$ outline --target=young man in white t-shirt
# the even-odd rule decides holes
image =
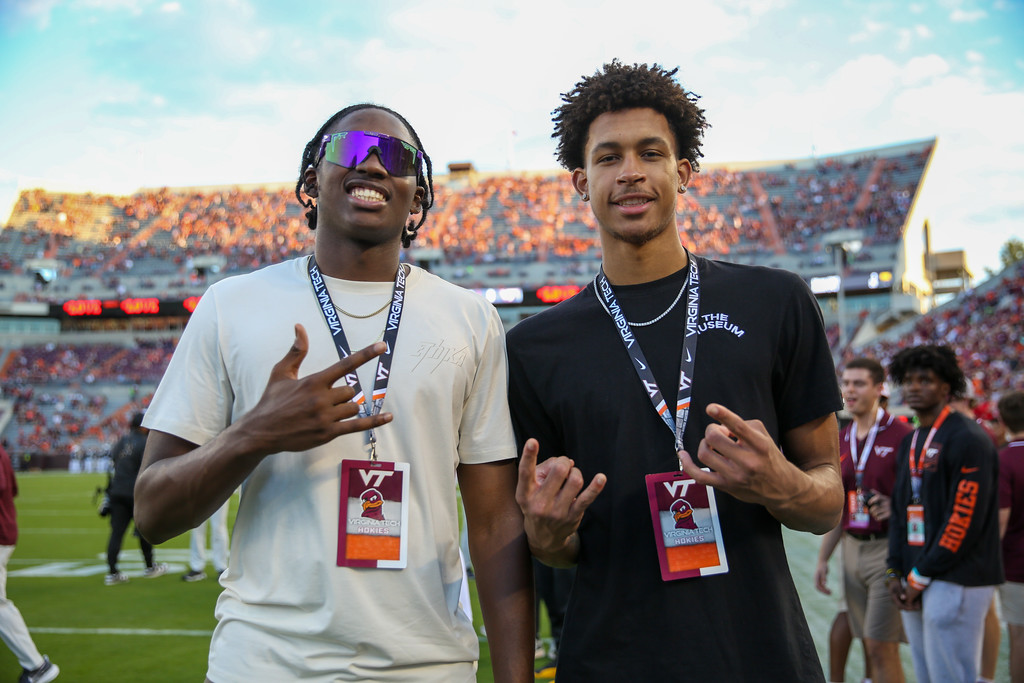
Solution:
[[[137,488],[137,522],[144,535],[159,543],[192,528],[224,503],[238,485],[243,486],[229,561],[218,603],[207,677],[214,683],[293,680],[474,681],[479,640],[459,601],[462,576],[455,483],[459,483],[467,515],[470,545],[496,681],[532,681],[533,605],[529,552],[515,499],[516,456],[507,405],[503,330],[495,309],[480,297],[400,261],[400,248],[412,241],[433,201],[430,162],[415,131],[401,115],[377,105],[355,105],[331,117],[305,147],[296,193],[316,234],[314,254],[216,283],[206,292],[191,319],[149,410],[146,423],[152,430]]]

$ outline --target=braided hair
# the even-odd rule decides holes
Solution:
[[[360,103],[345,108],[335,114],[324,123],[310,141],[305,146],[299,168],[299,175],[295,190],[295,195],[300,204],[308,209],[305,214],[310,230],[315,230],[317,226],[317,206],[311,198],[302,198],[307,189],[304,172],[318,162],[317,157],[323,136],[332,125],[349,114],[366,109],[375,109],[389,113],[399,120],[409,131],[417,148],[423,150],[422,142],[412,125],[400,114],[390,108],[370,103]],[[402,246],[408,249],[416,236],[418,230],[426,220],[429,209],[433,206],[434,196],[432,181],[432,165],[430,157],[423,151],[426,169],[426,176],[421,171],[417,173],[416,183],[424,192],[419,219],[414,223],[412,218],[402,231]]]
[[[650,108],[664,115],[675,137],[678,159],[688,159],[694,171],[699,171],[701,139],[709,125],[704,116],[704,109],[697,106],[699,96],[684,89],[674,78],[679,68],[665,70],[657,64],[650,66],[645,64],[623,65],[616,59],[591,76],[582,78],[570,92],[561,95],[563,104],[552,112],[555,128],[552,137],[558,140],[556,157],[561,165],[570,171],[584,167],[584,150],[591,123],[601,114],[635,108]]]

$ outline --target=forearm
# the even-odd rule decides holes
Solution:
[[[471,522],[469,529],[470,550],[477,582],[478,595],[487,633],[495,682],[533,681],[534,615],[533,575],[530,554],[519,510],[515,509],[491,526],[475,530]]]
[[[135,486],[135,520],[140,533],[152,543],[161,543],[193,528],[211,516],[231,495],[266,455],[251,439],[246,438],[244,430],[234,425],[201,447],[164,433],[151,432],[142,467]]]
[[[765,506],[779,522],[795,530],[823,534],[835,528],[841,518],[843,501],[843,489],[841,479],[837,470],[832,464],[824,464],[805,470],[796,468],[792,475],[792,485],[787,488],[789,495]]]

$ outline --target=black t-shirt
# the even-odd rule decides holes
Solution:
[[[822,671],[789,571],[779,523],[761,506],[744,503],[718,491],[718,506],[729,569],[728,574],[664,582],[661,578],[644,478],[645,474],[678,470],[673,434],[655,412],[610,317],[600,305],[592,285],[572,299],[521,322],[509,332],[510,403],[519,446],[530,436],[540,440],[540,459],[564,454],[574,459],[588,483],[599,471],[607,474],[608,484],[584,516],[580,527],[581,551],[559,653],[559,681],[672,680],[676,681],[745,680],[821,681]],[[710,420],[703,410],[708,403],[719,402],[746,419],[760,419],[778,443],[781,434],[840,409],[842,403],[817,301],[799,277],[781,270],[735,265],[698,258],[700,273],[700,330],[693,383],[693,403],[683,443],[693,456]],[[686,312],[685,297],[670,314],[654,325],[633,329],[668,404],[675,405]],[[642,285],[614,288],[627,319],[638,323],[658,316],[675,297],[686,278],[685,269],[667,278]]]

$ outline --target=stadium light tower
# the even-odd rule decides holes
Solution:
[[[846,345],[845,292],[845,266],[849,256],[855,256],[863,247],[861,230],[837,230],[825,236],[824,242],[832,252],[837,278],[837,315],[839,327],[838,351],[841,355]]]

